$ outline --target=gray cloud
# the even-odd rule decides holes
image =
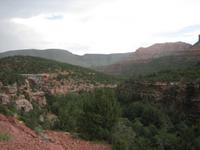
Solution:
[[[0,25],[0,51],[13,50],[17,48],[20,49],[24,49],[28,47],[30,48],[34,45],[40,46],[41,45],[40,40],[36,40],[40,38],[36,33],[32,32],[31,32],[25,28],[21,28],[20,26],[17,26],[11,23],[7,22],[2,22]]]
[[[0,15],[2,18],[19,17],[24,17],[33,16],[39,14],[39,13],[58,12],[66,11],[70,5],[71,1],[67,0],[5,0],[0,2]]]
[[[28,17],[36,15],[42,13],[48,13],[67,12],[79,12],[84,10],[88,8],[89,7],[97,5],[101,2],[101,3],[107,1],[105,0],[100,0],[102,1],[96,0],[84,0],[86,1],[78,0],[3,0],[1,1],[0,2],[0,16],[1,18],[20,17]],[[108,0],[111,1],[113,0]]]
[[[36,47],[42,47],[46,44],[45,41],[40,40],[40,37],[35,33],[22,27],[15,25],[17,24],[12,24],[10,21],[11,18],[19,17],[20,18],[25,18],[33,16],[40,14],[48,14],[70,12],[74,12],[81,11],[81,7],[80,9],[78,5],[75,4],[80,0],[72,0],[74,1],[68,0],[2,0],[0,3],[0,51],[2,51],[14,49],[29,48],[34,46],[32,45],[36,45]],[[63,16],[61,15],[52,15],[47,18],[47,19],[52,20],[58,20],[63,18]]]
[[[54,47],[72,50],[75,53],[95,52],[100,53],[120,52],[133,51],[139,46],[146,46],[142,43],[151,44],[156,43],[160,39],[167,41],[183,40],[189,42],[195,39],[196,35],[192,35],[200,30],[197,7],[200,2],[196,0],[184,0],[176,0],[177,6],[174,4],[174,0],[155,0],[152,2],[144,0],[63,0],[0,0],[0,51],[15,49],[34,48],[49,48]]]

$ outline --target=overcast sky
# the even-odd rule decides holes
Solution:
[[[0,51],[32,48],[37,49],[56,48],[68,50],[76,54],[93,53],[106,53],[129,52],[135,51],[139,47],[144,47],[159,42],[167,42],[182,41],[192,43],[194,43],[197,39],[198,34],[200,34],[200,18],[199,16],[200,0],[0,0]]]

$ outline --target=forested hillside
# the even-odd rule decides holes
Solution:
[[[131,53],[125,53],[107,54],[93,54],[77,55],[70,52],[66,50],[58,49],[49,49],[43,50],[31,49],[27,49],[25,50],[16,50],[0,53],[0,58],[2,58],[10,56],[27,56],[38,57],[52,60],[80,66],[90,68],[90,67],[99,66],[110,65],[119,61],[121,61],[128,58],[130,54]]]
[[[90,69],[83,68],[81,67],[68,64],[55,61],[36,57],[26,56],[16,56],[12,57],[8,57],[0,59],[0,69],[1,67],[0,74],[0,81],[6,83],[11,83],[16,82],[14,81],[20,79],[23,77],[19,75],[22,74],[32,74],[51,73],[55,73],[59,74],[61,72],[70,72],[72,73],[67,76],[73,79],[83,79],[92,81],[109,83],[110,82],[114,82],[118,80],[113,77],[114,76],[105,75],[101,73],[99,73]]]

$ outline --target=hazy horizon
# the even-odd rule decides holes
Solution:
[[[28,50],[26,51],[31,50],[36,50],[40,51],[51,50],[63,50],[67,52],[71,53],[75,55],[84,56],[82,55],[92,54],[90,55],[94,54],[101,55],[118,54],[131,53],[132,53],[136,51],[138,49],[143,48],[147,48],[154,45],[154,44],[158,44],[171,43],[181,42],[185,43],[187,42],[181,41],[174,41],[176,42],[171,42],[155,43],[150,45],[136,48],[135,50],[126,52],[121,52],[105,53],[94,53],[90,52],[92,53],[86,53],[88,52],[81,54],[77,54],[71,51],[66,49],[54,48],[37,49],[33,48],[30,48],[26,49],[28,48],[22,49],[16,49],[0,51],[0,53],[2,53],[12,51],[16,51],[20,50],[18,51],[24,50]],[[190,44],[192,45],[196,43],[196,41],[193,43],[188,43],[186,44]]]
[[[146,47],[155,43],[172,42],[180,41],[192,44],[197,41],[197,37],[200,32],[200,20],[198,16],[200,1],[196,0],[154,0],[150,1],[140,0],[104,0],[100,1],[96,0],[85,0],[84,2],[80,0],[36,0],[32,1],[22,0],[14,1],[12,0],[0,1],[0,52],[11,50],[26,49],[63,49],[79,55],[88,54],[102,54],[119,53],[132,52],[141,47]]]

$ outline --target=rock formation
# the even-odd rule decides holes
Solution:
[[[169,55],[180,52],[190,50],[188,49],[192,46],[191,45],[183,42],[178,42],[174,43],[163,43],[155,44],[151,46],[145,48],[141,48],[137,49],[135,53],[133,54],[132,61],[135,60],[146,60],[160,57]]]
[[[191,49],[193,51],[200,51],[200,36],[199,34],[199,38],[198,42],[193,45]]]
[[[115,88],[116,86],[117,85],[108,84],[94,83],[90,82],[92,81],[79,79],[67,78],[70,76],[75,76],[72,72],[68,72],[64,71],[66,72],[53,73],[49,74],[45,73],[41,74],[22,74],[22,76],[26,78],[24,84],[18,85],[16,84],[4,86],[0,81],[0,104],[7,105],[9,105],[13,101],[16,105],[17,110],[25,112],[30,112],[33,108],[32,104],[35,103],[41,108],[47,106],[46,95],[65,95],[71,92],[88,91],[92,90],[96,88],[102,88],[106,87],[111,88]]]
[[[24,112],[28,112],[32,110],[33,108],[32,104],[27,100],[24,98],[16,100],[16,106],[17,110],[24,111]]]
[[[10,99],[8,95],[1,93],[0,94],[0,102],[1,104],[6,105],[10,103]]]

